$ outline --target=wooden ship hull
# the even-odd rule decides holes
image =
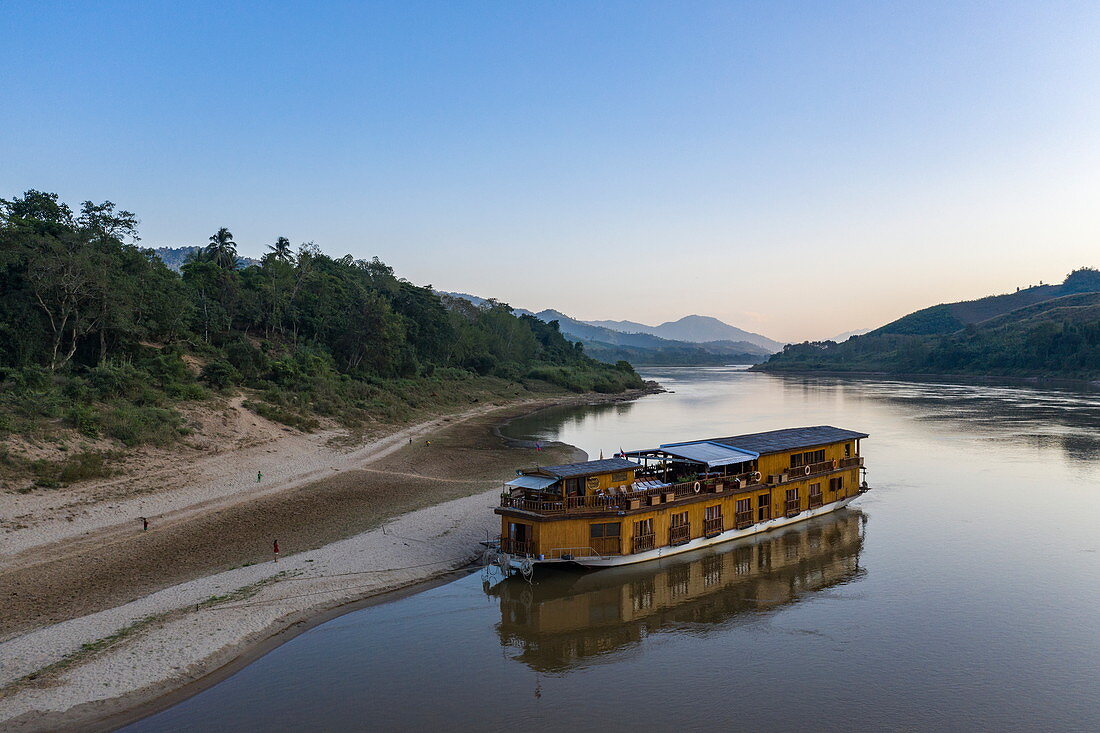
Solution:
[[[847,506],[861,496],[868,489],[861,489],[854,495],[798,514],[792,517],[780,517],[758,523],[740,530],[732,529],[710,537],[705,536],[692,539],[683,544],[659,547],[637,553],[604,556],[596,555],[549,558],[530,557],[526,555],[509,555],[508,564],[512,570],[521,571],[536,566],[570,565],[595,569],[615,567],[656,560],[744,538],[785,527],[833,512]]]
[[[527,469],[505,484],[497,512],[501,517],[501,537],[496,544],[497,562],[502,568],[529,574],[537,567],[569,564],[594,569],[628,565],[664,558],[781,528],[838,510],[868,491],[859,443],[867,434],[826,426],[814,426],[663,445],[650,449],[624,452],[611,459]]]

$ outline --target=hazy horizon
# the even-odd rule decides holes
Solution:
[[[1099,265],[1100,191],[1100,5],[1093,3],[690,3],[510,4],[487,2],[254,6],[198,2],[179,7],[105,1],[97,5],[25,4],[7,8],[0,123],[0,198],[32,188],[56,192],[69,203],[109,199],[140,216],[143,247],[199,245],[221,225],[233,230],[242,255],[257,256],[278,236],[314,242],[330,255],[377,256],[414,283],[495,298],[533,311],[553,308],[581,320],[631,320],[654,325],[690,314],[708,315],[780,341],[803,341],[881,325],[918,308],[1062,280],[1074,267]]]

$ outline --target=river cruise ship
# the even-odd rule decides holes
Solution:
[[[526,469],[505,484],[497,512],[501,517],[500,559],[503,565],[527,572],[540,565],[574,564],[592,568],[618,566],[661,558],[788,525],[843,508],[868,489],[859,472],[865,470],[860,450],[865,433],[828,426],[812,426],[661,445],[650,449],[627,451],[609,459]]]

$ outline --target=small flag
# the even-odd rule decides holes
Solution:
[[[626,454],[624,449],[620,446],[620,455],[622,458],[626,458]]]
[[[541,441],[536,441],[535,444],[536,451],[540,451],[541,453],[542,448]]]

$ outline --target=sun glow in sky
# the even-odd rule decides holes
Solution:
[[[279,235],[314,241],[328,254],[379,257],[414,282],[491,297],[534,310],[551,307],[583,319],[626,319],[654,323],[700,312],[781,340],[814,339],[884,323],[919,307],[1059,280],[1072,268],[1100,262],[1100,3],[420,2],[416,3],[19,3],[6,6],[0,20],[0,197],[32,188],[54,191],[70,202],[109,199],[139,214],[145,246],[200,244],[221,225],[231,228],[243,254],[257,256]]]

